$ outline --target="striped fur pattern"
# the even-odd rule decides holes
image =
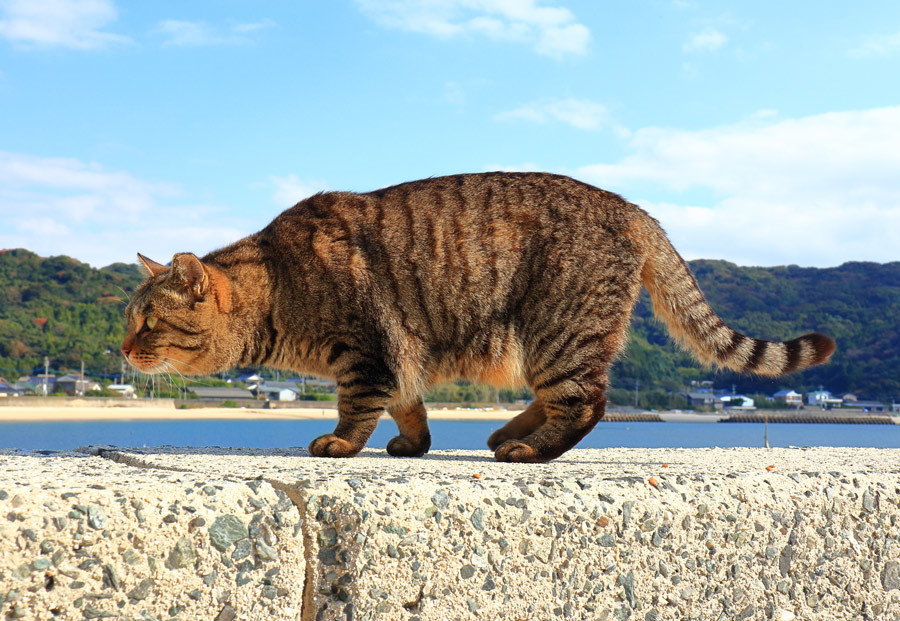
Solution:
[[[338,385],[339,420],[334,433],[315,439],[309,449],[316,456],[347,457],[361,451],[385,409],[394,417],[401,434],[387,446],[392,455],[419,456],[429,449],[430,439],[421,395],[434,383],[461,377],[502,386],[530,385],[536,401],[487,441],[499,461],[533,462],[553,459],[575,445],[604,414],[608,369],[625,344],[630,315],[642,284],[650,291],[656,312],[674,336],[704,362],[748,372],[775,376],[827,361],[835,346],[829,337],[813,334],[782,343],[747,338],[726,326],[709,307],[690,272],[655,220],[619,196],[562,176],[532,173],[488,173],[421,180],[365,194],[335,192],[318,194],[283,212],[263,230],[202,258],[179,253],[168,267],[139,256],[149,275],[126,310],[129,326],[122,352],[135,367],[149,373],[173,370],[186,374],[212,374],[235,366],[263,365],[334,378]]]

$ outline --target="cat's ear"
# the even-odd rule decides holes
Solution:
[[[174,255],[172,262],[172,273],[171,280],[182,288],[190,291],[198,297],[202,297],[207,293],[209,281],[201,261],[193,253],[183,253]]]
[[[219,311],[223,313],[230,313],[232,308],[231,295],[231,285],[226,275],[216,268],[210,265],[205,265],[192,253],[175,254],[172,263],[172,278],[178,286],[192,292],[196,297],[201,298],[211,294],[216,301]]]
[[[167,266],[162,265],[138,253],[137,256],[141,264],[149,277],[154,277],[169,270]]]

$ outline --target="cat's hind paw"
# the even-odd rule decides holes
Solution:
[[[343,439],[333,434],[325,434],[313,440],[309,446],[309,451],[311,455],[318,457],[329,457],[340,458],[353,457],[361,451],[362,447],[358,447]]]
[[[495,451],[505,442],[513,438],[509,432],[508,433],[504,427],[493,432],[489,437],[487,441],[487,445],[491,451]]]
[[[406,436],[398,435],[389,441],[386,448],[388,453],[393,456],[406,457],[418,457],[424,455],[430,447],[430,436],[426,436],[424,443],[416,444]]]

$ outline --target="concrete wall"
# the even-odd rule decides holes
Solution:
[[[81,454],[0,454],[0,614],[13,618],[44,619],[365,619],[900,619],[900,487],[898,450],[818,449],[579,450],[545,465],[496,464],[487,451],[443,451],[418,459],[396,459],[374,450],[350,460],[312,459],[303,450],[193,449],[94,449]]]

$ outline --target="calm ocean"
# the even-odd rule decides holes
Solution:
[[[171,445],[267,448],[305,447],[316,436],[333,431],[335,421],[294,421],[272,420],[222,421],[187,421],[68,422],[64,423],[0,423],[0,449],[9,448],[28,450],[65,450],[92,444],[104,444],[126,447]],[[601,423],[577,446],[584,448],[626,447],[663,448],[757,447],[763,446],[763,425],[756,423]],[[816,446],[900,448],[900,425],[796,424],[770,424],[768,430],[769,444],[776,447],[799,446]],[[431,421],[432,449],[485,449],[487,436],[503,424],[498,421]],[[369,443],[368,447],[381,448],[398,432],[391,421],[382,421]]]

